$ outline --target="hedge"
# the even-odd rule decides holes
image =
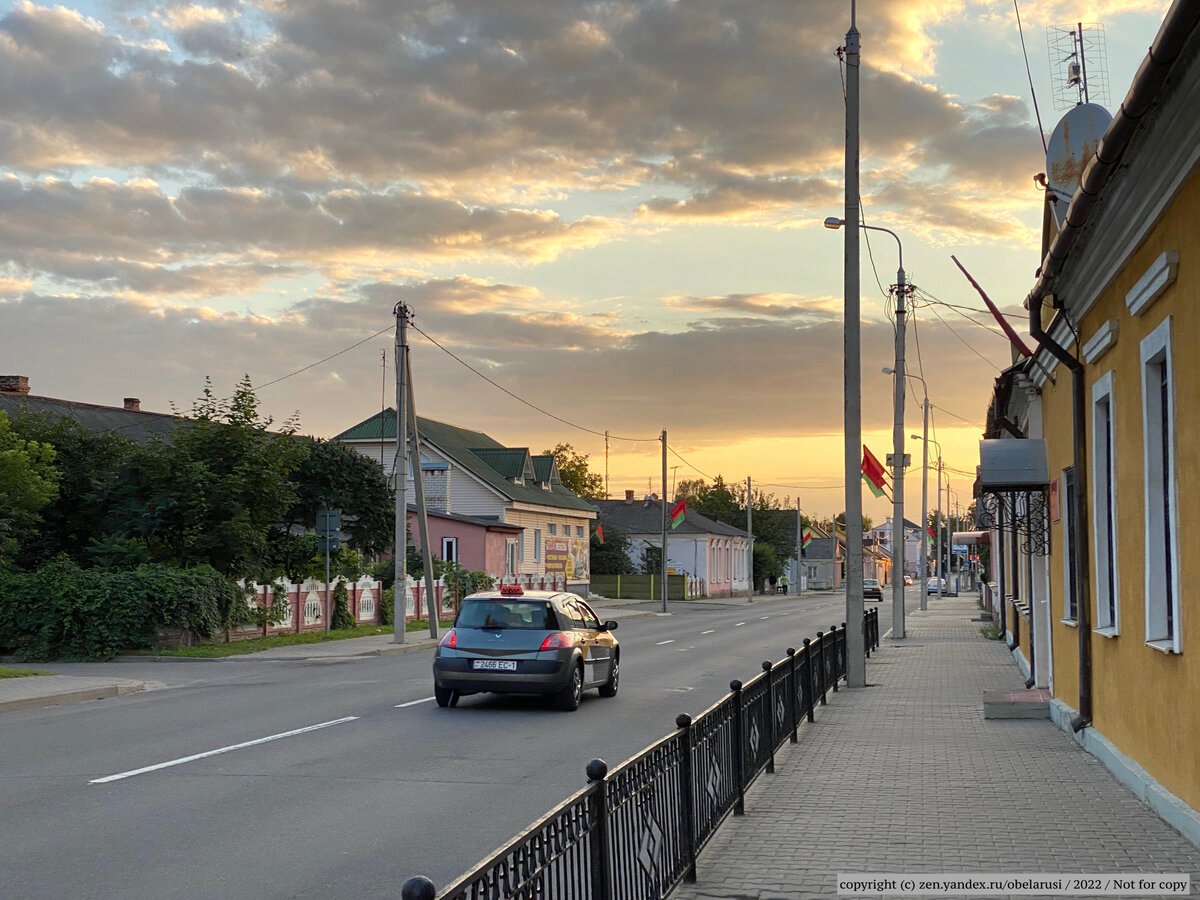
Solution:
[[[60,558],[32,573],[0,573],[0,653],[12,654],[17,661],[54,660],[104,660],[128,650],[153,646],[162,628],[181,628],[202,639],[210,637],[220,629],[240,624],[250,613],[242,590],[209,566],[182,569],[154,564],[131,570],[83,569],[67,558]]]

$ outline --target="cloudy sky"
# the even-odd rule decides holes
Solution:
[[[407,304],[418,412],[538,452],[567,441],[605,470],[614,496],[661,486],[660,431],[669,431],[671,480],[715,475],[756,485],[822,516],[842,510],[842,237],[820,223],[843,210],[844,77],[837,51],[849,25],[850,3],[827,0],[238,0],[42,4],[17,0],[0,19],[0,371],[29,376],[33,394],[115,405],[134,395],[151,411],[188,410],[209,375],[223,396],[247,373],[277,421],[298,413],[302,432],[330,437],[394,403],[393,306]],[[1003,308],[1017,317],[1036,270],[1042,199],[1032,176],[1046,169],[1012,0],[861,0],[862,190],[865,221],[899,234],[910,280],[919,287],[908,343],[909,366],[928,383],[935,433],[953,470],[972,472],[991,384],[1010,352],[950,257],[955,254]],[[1164,0],[1021,0],[1020,12],[1041,121],[1047,133],[1059,118],[1046,28],[1081,21],[1105,26],[1110,110],[1120,103],[1169,3]],[[895,281],[896,242],[876,232],[862,251],[864,438],[880,457],[890,449],[893,337],[886,288]],[[920,403],[910,393],[906,432],[920,432]],[[950,481],[965,505],[972,479],[952,471]],[[880,522],[890,507],[867,496],[866,511]]]

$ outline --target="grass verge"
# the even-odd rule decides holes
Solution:
[[[49,671],[30,669],[11,668],[0,666],[0,679],[5,678],[14,678],[23,677],[53,675]]]
[[[190,647],[155,649],[132,651],[124,655],[196,658],[223,658],[236,655],[244,655],[278,647],[323,643],[328,641],[341,640],[393,633],[393,626],[369,626],[323,632],[309,632],[281,634],[226,643],[208,643]],[[428,630],[428,620],[416,620],[406,623],[406,633]],[[443,629],[451,626],[453,622],[445,621],[440,623]]]

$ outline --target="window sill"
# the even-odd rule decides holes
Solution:
[[[1175,655],[1181,653],[1176,649],[1173,641],[1165,640],[1156,641],[1151,640],[1146,642],[1146,646],[1166,654]]]
[[[1094,629],[1094,633],[1105,638],[1115,638],[1120,634],[1117,628],[1113,626],[1107,626]]]
[[[1059,623],[1069,627],[1075,628],[1078,624],[1076,619],[1061,619]]]

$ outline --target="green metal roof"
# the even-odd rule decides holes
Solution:
[[[471,452],[506,478],[531,478],[533,475],[528,448],[472,448]]]
[[[595,507],[570,492],[555,479],[551,481],[549,491],[537,483],[516,484],[504,472],[521,472],[523,468],[514,468],[514,460],[531,460],[531,471],[537,471],[541,464],[536,461],[553,457],[531,457],[527,448],[508,448],[484,433],[417,416],[417,423],[422,441],[436,448],[460,467],[512,501],[566,509],[595,516]],[[333,440],[346,441],[396,440],[396,412],[389,408],[337,435]]]

